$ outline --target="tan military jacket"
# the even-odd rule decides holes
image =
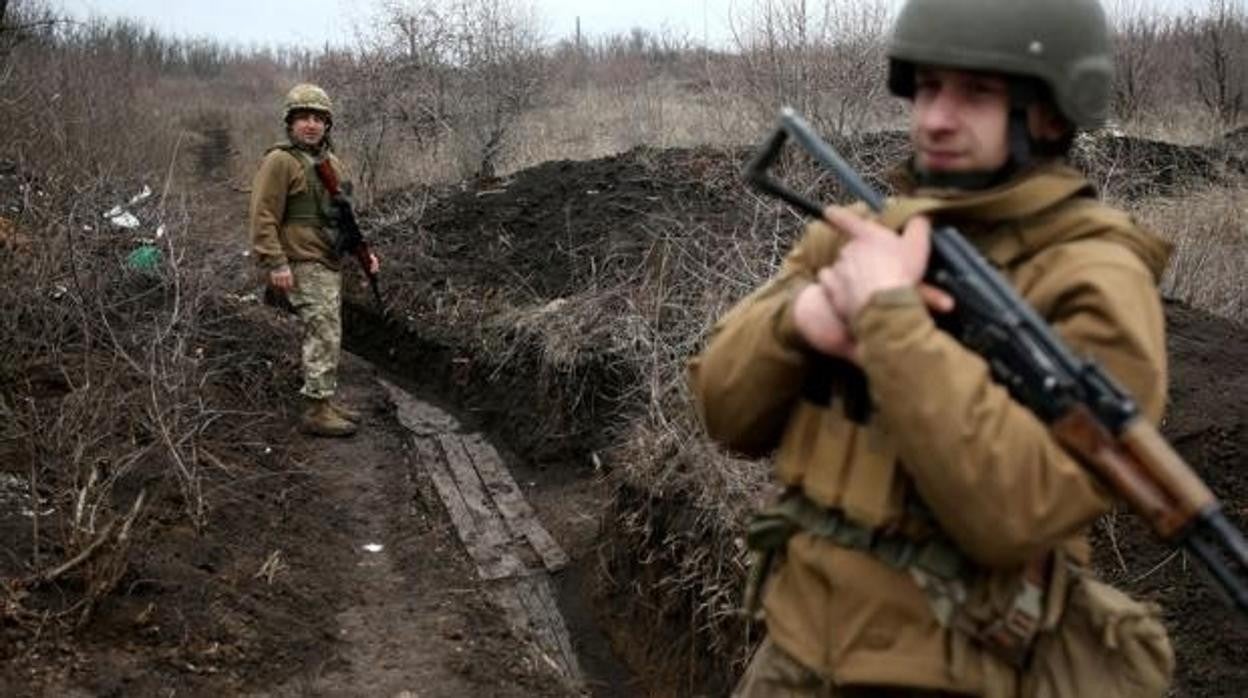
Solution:
[[[1086,561],[1086,529],[1111,503],[1105,491],[1055,442],[1041,422],[992,381],[986,362],[938,329],[915,292],[907,290],[878,293],[852,322],[875,413],[864,426],[848,420],[841,399],[823,407],[801,397],[815,358],[794,328],[790,307],[798,291],[813,280],[816,270],[833,262],[843,239],[837,231],[819,223],[810,225],[773,280],[741,302],[718,323],[706,348],[690,365],[692,386],[710,436],[734,451],[756,456],[773,453],[779,479],[822,505],[839,508],[859,523],[902,531],[920,528],[907,513],[907,500],[920,499],[944,531],[987,572],[984,586],[1019,578],[1023,564],[1059,547]],[[1156,285],[1169,252],[1166,244],[1137,228],[1128,216],[1091,198],[1091,189],[1077,171],[1050,164],[996,190],[974,193],[922,192],[892,201],[881,221],[897,230],[913,213],[926,212],[939,222],[957,225],[1078,354],[1093,357],[1127,388],[1154,423],[1161,414],[1166,386],[1163,314]],[[1008,668],[959,632],[941,626],[913,578],[869,556],[802,533],[794,537],[763,598],[768,630],[776,643],[806,665],[843,684],[904,685],[980,694]]]
[[[253,180],[250,207],[250,224],[252,251],[259,265],[266,269],[276,268],[291,261],[317,261],[334,270],[340,269],[340,260],[334,255],[329,240],[333,238],[311,225],[286,221],[287,203],[288,198],[311,191],[307,176],[307,164],[294,154],[276,147],[266,154]],[[342,181],[348,181],[341,162],[331,152],[329,156]]]

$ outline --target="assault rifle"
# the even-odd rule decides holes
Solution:
[[[1143,517],[1163,541],[1186,548],[1203,564],[1215,583],[1241,613],[1248,614],[1248,546],[1242,533],[1227,519],[1213,493],[1139,411],[1130,396],[1098,365],[1075,355],[1032,308],[954,227],[936,225],[931,236],[931,255],[924,279],[954,297],[955,309],[940,324],[964,345],[985,358],[996,381],[1048,425],[1055,438]],[[768,176],[789,136],[875,212],[883,211],[884,200],[792,110],[784,109],[779,126],[744,170],[745,181],[763,193],[782,199],[809,216],[823,218],[823,207]]]
[[[330,196],[331,204],[336,210],[338,214],[337,220],[338,234],[335,251],[339,256],[349,254],[355,257],[366,276],[378,309],[384,314],[385,308],[379,289],[377,274],[372,271],[370,264],[371,250],[361,231],[350,201],[343,194],[337,174],[334,170],[329,158],[324,158],[317,163],[315,168],[319,179]]]

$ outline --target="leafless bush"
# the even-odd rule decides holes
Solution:
[[[1111,7],[1111,16],[1113,21],[1115,77],[1113,88],[1113,113],[1121,122],[1130,122],[1152,107],[1158,90],[1160,73],[1164,65],[1164,56],[1160,38],[1169,31],[1167,20],[1150,12],[1141,0],[1115,0]]]
[[[40,231],[39,244],[17,255],[0,291],[6,302],[0,321],[6,332],[2,391],[14,406],[10,437],[17,446],[30,492],[31,526],[12,548],[28,553],[26,573],[13,570],[19,595],[71,578],[80,590],[41,612],[82,621],[125,572],[129,548],[144,536],[143,516],[148,488],[172,485],[183,516],[199,529],[206,524],[210,506],[204,495],[204,469],[216,461],[213,451],[225,452],[215,424],[225,412],[204,392],[212,372],[221,370],[220,361],[207,355],[211,321],[222,314],[223,277],[213,270],[215,252],[194,238],[186,212],[171,202],[160,216],[162,235],[151,243],[133,243],[98,217],[112,200],[106,186],[85,187],[74,181],[82,208],[65,213],[26,207],[19,221]],[[17,597],[6,609],[20,618],[29,604]],[[120,254],[143,249],[149,257]]]
[[[1248,90],[1248,18],[1243,5],[1235,0],[1210,0],[1208,15],[1204,17],[1189,17],[1191,32],[1195,37],[1196,72],[1194,77],[1198,95],[1209,112],[1224,129],[1237,125],[1245,107],[1245,94]]]
[[[412,181],[397,171],[396,159],[424,153],[453,160],[456,176],[493,177],[513,134],[516,121],[530,107],[543,86],[547,65],[533,9],[523,0],[478,0],[450,3],[439,0],[384,1],[372,26],[362,32],[357,51],[326,56],[320,68],[326,82],[340,98],[354,154],[365,184],[375,189],[383,176],[389,188]]]
[[[1118,0],[1110,5],[1115,37],[1115,58],[1114,113],[1123,125],[1165,140],[1184,142],[1205,141],[1234,126],[1243,115],[1245,74],[1248,51],[1248,26],[1241,3],[1223,0],[1211,0],[1180,15],[1164,14],[1157,5],[1138,0]]]
[[[761,0],[732,18],[733,35],[738,54],[721,66],[730,72],[712,75],[712,81],[741,95],[763,124],[771,121],[779,107],[788,105],[803,113],[820,130],[831,135],[844,135],[868,127],[886,113],[884,39],[888,18],[888,4],[881,2],[850,2],[846,0]]]

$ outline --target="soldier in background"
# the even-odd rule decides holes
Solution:
[[[303,324],[302,361],[304,383],[300,392],[308,402],[299,425],[305,433],[320,436],[349,436],[356,431],[362,415],[334,399],[341,348],[341,258],[336,249],[335,210],[315,168],[323,160],[328,159],[348,194],[350,184],[338,159],[333,155],[329,134],[333,124],[333,106],[326,92],[315,85],[301,84],[289,90],[283,111],[287,140],[268,149],[253,182],[250,207],[250,228],[253,254],[266,275],[269,290],[286,296]],[[376,273],[380,262],[370,254],[369,261],[372,273]]]
[[[1169,246],[1096,198],[1092,186],[1065,161],[1077,129],[1097,125],[1107,112],[1112,62],[1105,17],[1095,0],[908,0],[899,14],[889,46],[889,89],[909,101],[912,158],[899,174],[901,192],[878,217],[861,208],[829,208],[789,253],[778,275],[720,319],[704,351],[690,364],[692,387],[709,435],[736,453],[772,457],[786,494],[751,524],[751,545],[776,561],[762,592],[767,634],[736,690],[741,698],[814,696],[1161,697],[1170,681],[1174,657],[1156,610],[1090,578],[1088,529],[1113,503],[1105,489],[1055,441],[1044,424],[993,381],[984,360],[937,327],[935,318],[951,308],[951,298],[922,284],[933,221],[958,227],[1077,353],[1093,357],[1127,388],[1153,423],[1160,417],[1166,390],[1164,319],[1157,287]]]

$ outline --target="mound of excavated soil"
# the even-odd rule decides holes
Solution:
[[[478,340],[480,321],[508,304],[542,304],[617,284],[634,285],[664,262],[654,243],[674,230],[698,230],[724,245],[723,254],[741,254],[741,230],[769,231],[779,252],[789,245],[797,220],[781,208],[762,206],[738,183],[737,173],[748,151],[638,149],[618,156],[586,162],[552,162],[518,173],[510,180],[427,196],[422,208],[411,193],[393,197],[374,210],[378,244],[387,261],[392,317],[401,318],[381,333],[361,301],[353,317],[353,333],[365,351],[378,356],[384,347],[406,353],[406,364],[425,359],[420,372],[468,402],[484,420],[514,436],[549,418],[552,408],[570,413],[579,427],[561,433],[579,435],[564,447],[583,454],[603,444],[602,433],[627,415],[640,393],[620,389],[621,370],[554,370],[535,349],[524,363],[483,350]],[[1248,386],[1248,330],[1176,303],[1168,305],[1173,398],[1163,431],[1224,500],[1232,520],[1245,527],[1248,485],[1239,473],[1248,451],[1248,403],[1241,398]],[[1164,605],[1179,655],[1179,696],[1232,696],[1248,679],[1248,631],[1203,585],[1192,563],[1155,544],[1134,518],[1123,515],[1097,530],[1098,562],[1106,576]],[[1224,153],[1129,139],[1106,139],[1083,161],[1094,169],[1092,179],[1133,196],[1216,180],[1230,171],[1244,171],[1244,162]],[[576,395],[600,395],[594,409],[580,414],[576,405],[558,405],[560,383],[577,382]],[[641,311],[624,303],[601,322],[621,324]],[[716,284],[710,279],[678,300],[693,305]],[[722,654],[702,655],[707,676],[722,671]],[[654,492],[650,502],[672,496],[679,502],[681,493]],[[851,151],[860,162],[871,155],[870,147]],[[694,334],[705,330],[706,316],[698,326],[682,328]],[[895,137],[877,136],[880,144],[895,145]]]
[[[732,157],[710,149],[667,151],[640,148],[621,155],[590,161],[551,161],[523,171],[511,179],[444,195],[430,202],[419,217],[390,224],[376,234],[396,262],[387,282],[402,287],[435,289],[466,282],[514,297],[555,299],[583,289],[593,281],[631,274],[650,244],[649,226],[655,213],[670,207],[688,210],[687,223],[720,228],[736,210],[736,174]],[[404,197],[394,196],[379,205],[381,212],[400,208]],[[421,243],[418,250],[406,246],[412,232]]]

